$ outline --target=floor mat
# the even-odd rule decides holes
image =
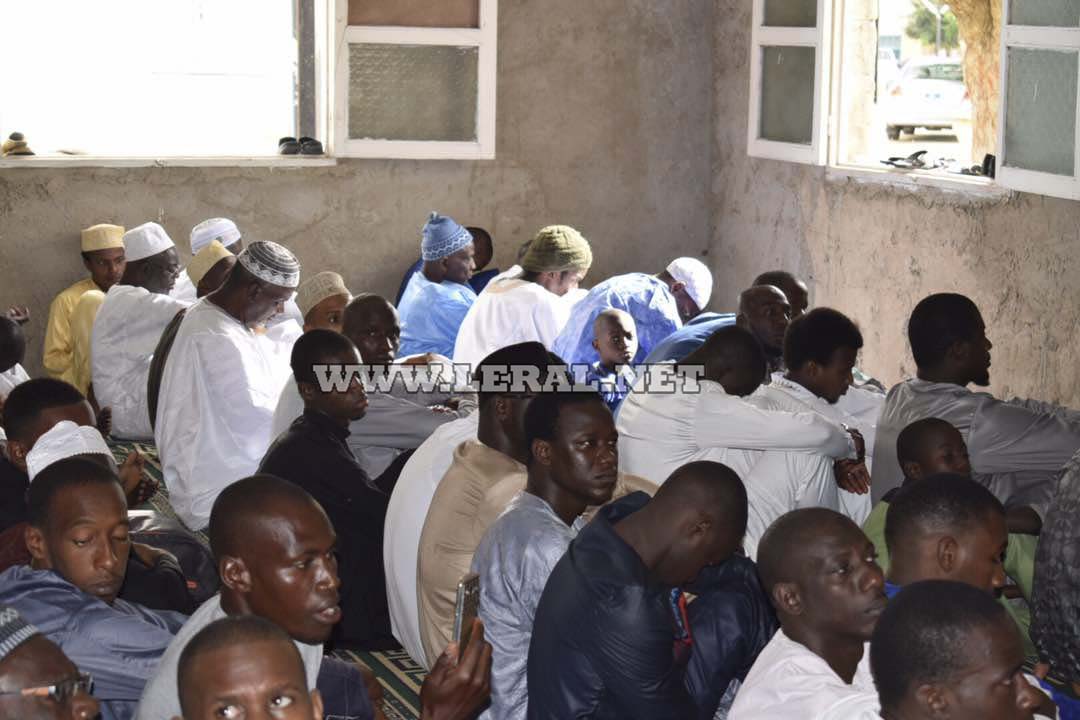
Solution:
[[[376,676],[384,690],[384,712],[388,720],[418,720],[420,716],[420,687],[426,675],[426,671],[415,662],[404,650],[381,652],[348,651],[341,650],[332,652],[333,656],[347,662],[359,662],[369,668]]]

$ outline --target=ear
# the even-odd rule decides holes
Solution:
[[[940,569],[946,573],[951,573],[956,566],[958,561],[959,549],[958,542],[951,536],[947,535],[942,537],[937,541],[936,552],[936,559]]]
[[[594,339],[591,344],[592,347],[599,352],[599,344],[598,340]]]
[[[30,554],[33,560],[33,568],[40,569],[51,567],[51,563],[44,534],[40,529],[31,525],[27,525],[24,536],[26,547]]]
[[[318,689],[313,689],[310,694],[313,712],[312,720],[320,720],[323,718],[324,706],[321,694]]]
[[[92,271],[92,267],[91,262],[87,257],[83,256],[82,259],[84,266],[88,271]]]
[[[534,439],[531,446],[531,452],[533,457],[541,464],[547,466],[551,466],[551,442],[540,439]]]
[[[27,468],[26,462],[27,448],[23,442],[9,439],[7,442],[7,451],[9,459],[18,467],[25,472]]]
[[[242,559],[230,556],[224,556],[219,564],[219,574],[223,585],[237,592],[244,593],[250,592],[252,584],[250,573]]]
[[[921,465],[915,461],[908,461],[903,463],[902,464],[902,470],[905,477],[914,480],[921,480],[924,474]]]
[[[925,684],[918,687],[915,692],[915,699],[918,706],[923,708],[927,717],[945,719],[950,716],[948,698],[941,687],[931,684]]]
[[[678,281],[674,281],[671,286],[670,289],[673,294],[685,289],[685,283]]]
[[[305,402],[312,400],[318,393],[318,387],[308,382],[298,382],[297,385],[298,390],[301,397]]]
[[[262,287],[258,281],[252,281],[247,287],[246,292],[246,296],[249,301],[253,301],[262,293]]]
[[[778,583],[772,588],[771,596],[774,604],[777,609],[791,615],[802,615],[804,608],[800,594],[796,584],[786,582],[784,583]]]

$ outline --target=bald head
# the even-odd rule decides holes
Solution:
[[[220,493],[211,510],[208,532],[212,554],[219,561],[226,556],[244,557],[255,553],[272,532],[275,524],[284,516],[291,516],[300,508],[308,507],[325,517],[325,513],[315,500],[301,487],[273,475],[257,474],[233,483]]]
[[[737,473],[725,465],[712,461],[696,461],[684,465],[675,470],[661,486],[650,504],[656,512],[672,516],[688,513],[707,518],[728,529],[741,538],[746,529],[748,501],[745,488]]]
[[[805,571],[809,561],[830,538],[849,534],[853,531],[861,534],[859,528],[847,517],[830,509],[817,507],[798,509],[784,514],[769,527],[762,537],[758,547],[757,561],[759,572],[766,592],[779,583],[798,582]]]
[[[736,322],[739,326],[751,331],[763,347],[769,357],[779,359],[783,353],[784,338],[791,318],[792,308],[786,296],[777,286],[767,285],[758,285],[741,292]]]
[[[784,293],[791,305],[792,309],[791,317],[794,319],[804,314],[808,306],[808,289],[805,283],[791,273],[783,270],[774,270],[760,274],[753,282],[753,286],[770,285],[777,287]]]

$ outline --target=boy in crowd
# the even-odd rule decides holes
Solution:
[[[598,314],[593,327],[594,338],[592,344],[600,358],[590,366],[585,378],[586,384],[596,386],[611,412],[615,413],[634,384],[635,374],[630,365],[637,352],[638,344],[634,319],[627,312],[617,309],[608,309]]]

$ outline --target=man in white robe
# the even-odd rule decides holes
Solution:
[[[116,437],[137,440],[153,439],[147,401],[147,382],[153,353],[165,326],[190,303],[170,297],[169,293],[181,268],[173,242],[159,224],[150,222],[131,229],[124,235],[126,267],[120,282],[109,289],[98,311],[91,330],[90,359],[94,394],[99,406],[112,409],[111,433]]]
[[[617,418],[621,470],[660,484],[683,464],[701,459],[724,463],[740,476],[747,488],[749,511],[745,548],[749,557],[755,556],[757,540],[775,518],[792,509],[811,506],[838,507],[837,489],[832,470],[833,460],[854,455],[856,448],[853,438],[843,427],[815,412],[788,413],[762,410],[741,399],[755,391],[764,377],[765,359],[760,346],[749,331],[733,326],[719,329],[701,348],[685,358],[679,365],[661,364],[640,375],[630,395],[624,401]]]
[[[461,324],[454,348],[454,361],[475,367],[484,358],[497,349],[522,342],[535,341],[550,349],[569,319],[572,306],[564,296],[580,297],[575,291],[591,265],[592,255],[589,243],[579,232],[569,226],[556,225],[542,228],[529,245],[519,264],[492,280],[472,305]]]
[[[793,320],[785,334],[784,355],[785,373],[773,373],[770,384],[762,386],[747,400],[761,409],[796,413],[809,411],[816,412],[838,424],[858,430],[865,441],[866,456],[864,462],[843,461],[837,472],[837,480],[840,485],[840,510],[861,526],[870,513],[869,472],[872,466],[872,456],[869,452],[874,442],[876,413],[859,412],[864,404],[879,408],[884,400],[884,395],[852,386],[852,372],[858,352],[863,344],[862,335],[853,322],[841,313],[828,308],[818,308]]]
[[[989,488],[1008,508],[1029,505],[1042,517],[1054,495],[1060,470],[1080,447],[1080,412],[1046,402],[1018,399],[1002,401],[985,392],[971,392],[967,385],[988,386],[991,342],[987,339],[985,325],[976,305],[963,295],[945,293],[927,297],[916,306],[909,321],[908,332],[918,376],[900,383],[889,391],[879,420],[875,445],[872,490],[874,502],[903,481],[903,474],[896,457],[896,439],[902,429],[914,421],[935,416],[959,429],[968,448],[974,479]]]
[[[292,253],[274,242],[255,242],[244,249],[224,285],[189,308],[182,321],[163,372],[155,432],[165,480],[176,513],[194,530],[206,527],[214,500],[222,489],[233,482],[254,473],[272,440],[271,424],[280,391],[290,371],[287,352],[282,352],[261,328],[265,321],[283,308],[299,283],[300,264]]]
[[[204,248],[215,240],[219,242],[234,255],[242,251],[243,247],[242,235],[234,222],[226,218],[212,218],[201,222],[194,226],[190,234],[190,243],[192,256],[196,255]],[[193,303],[197,298],[197,283],[192,281],[186,269],[179,276],[171,293],[172,298]]]

